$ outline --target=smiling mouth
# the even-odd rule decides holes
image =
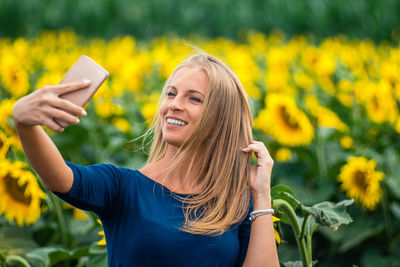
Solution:
[[[186,122],[179,120],[170,118],[166,118],[168,119],[166,120],[168,124],[172,125],[185,126],[189,123],[186,123]]]

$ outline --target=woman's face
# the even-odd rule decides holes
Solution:
[[[180,147],[186,138],[186,137],[190,135],[200,115],[207,90],[208,79],[206,73],[199,68],[186,66],[178,70],[174,75],[167,86],[167,92],[161,106],[161,125],[163,140],[170,145]]]

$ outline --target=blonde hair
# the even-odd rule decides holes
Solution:
[[[241,222],[247,214],[250,198],[248,182],[249,178],[249,170],[248,166],[250,158],[249,153],[244,153],[241,149],[245,147],[253,140],[251,131],[252,125],[252,116],[246,93],[238,78],[226,65],[216,58],[207,54],[199,54],[191,57],[181,63],[174,71],[165,83],[159,106],[162,102],[171,79],[178,70],[185,66],[201,68],[207,74],[208,80],[207,93],[203,103],[201,114],[190,136],[185,139],[174,159],[174,163],[167,171],[172,169],[189,160],[188,175],[192,171],[194,166],[199,168],[195,182],[199,187],[201,193],[187,197],[179,197],[184,203],[185,224],[180,229],[193,234],[201,234],[218,235],[224,233],[231,225]],[[149,156],[148,163],[154,162],[160,159],[165,155],[167,144],[163,141],[161,129],[161,115],[159,110],[149,130],[154,134]]]

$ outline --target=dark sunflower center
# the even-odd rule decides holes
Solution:
[[[291,129],[295,130],[299,129],[299,124],[291,118],[289,112],[288,114],[287,109],[285,106],[281,106],[283,107],[280,107],[280,113],[283,120],[287,126]]]
[[[14,200],[26,205],[30,205],[32,199],[30,196],[28,197],[25,196],[24,193],[26,189],[26,184],[22,186],[19,186],[16,179],[13,178],[8,175],[4,177],[4,178],[8,194],[14,199]]]
[[[14,83],[18,81],[18,77],[15,72],[14,74],[13,72],[12,77],[12,82]]]
[[[368,187],[368,184],[366,180],[365,172],[364,172],[357,170],[354,174],[354,181],[357,187],[364,191],[366,191]]]
[[[375,110],[379,109],[379,106],[380,108],[379,102],[376,96],[373,96],[372,101],[373,106]]]

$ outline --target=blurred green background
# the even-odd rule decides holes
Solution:
[[[45,29],[50,30],[56,30],[71,26],[77,34],[89,37],[103,37],[110,38],[115,36],[128,34],[140,39],[147,39],[170,33],[186,36],[193,34],[211,37],[221,36],[240,39],[242,29],[250,29],[268,33],[272,30],[279,28],[289,35],[312,33],[315,37],[319,39],[338,34],[344,34],[351,38],[370,38],[376,41],[400,39],[400,0],[337,0],[333,1],[323,0],[289,0],[285,1],[269,0],[193,0],[189,1],[175,0],[162,1],[158,0],[100,0],[0,0],[0,37],[26,37],[35,36]]]

